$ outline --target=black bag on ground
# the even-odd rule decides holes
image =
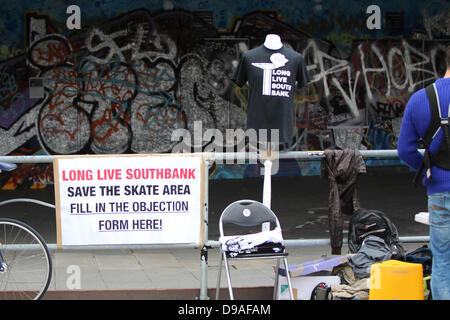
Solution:
[[[404,261],[405,255],[405,250],[399,239],[397,229],[390,219],[383,212],[376,210],[360,210],[353,215],[352,216],[349,224],[348,237],[348,244],[350,253],[357,253],[361,247],[363,241],[367,236],[372,235],[382,238],[385,242],[392,252],[392,259]]]
[[[426,277],[431,275],[432,271],[432,253],[430,247],[429,249],[427,245],[424,245],[424,246],[406,254],[405,256],[405,260],[406,262],[422,264],[423,268],[423,277]]]
[[[331,289],[325,282],[321,282],[315,286],[312,291],[310,300],[330,300],[329,297],[329,296]]]

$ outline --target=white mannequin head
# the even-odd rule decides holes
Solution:
[[[273,50],[277,50],[281,48],[283,46],[280,36],[275,34],[268,34],[265,39],[264,46],[269,49]]]

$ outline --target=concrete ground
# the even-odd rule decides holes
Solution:
[[[30,224],[42,234],[52,249],[54,269],[53,278],[45,299],[182,299],[193,300],[199,298],[200,273],[200,250],[192,248],[168,248],[126,247],[103,249],[96,248],[68,249],[57,250],[54,246],[56,242],[56,224],[54,211],[48,208],[25,203],[2,206],[1,215],[16,218]],[[272,178],[272,208],[279,218],[285,239],[329,239],[327,214],[328,192],[328,181],[315,177],[292,177]],[[401,237],[428,236],[428,226],[414,222],[414,214],[427,210],[426,193],[423,187],[414,188],[411,183],[414,174],[403,168],[368,168],[368,173],[361,176],[358,185],[358,194],[362,207],[384,211],[396,225]],[[223,209],[231,202],[241,199],[252,199],[262,201],[262,178],[239,180],[211,180],[209,184],[209,240],[218,240],[218,220]],[[273,260],[245,261],[231,261],[231,273],[236,299],[271,299],[274,279]],[[331,256],[330,246],[288,246],[290,265]],[[41,190],[25,190],[3,191],[0,195],[0,200],[27,197],[54,203],[54,194],[51,185]],[[218,248],[208,249],[208,268],[207,272],[208,298],[214,299],[218,267]],[[227,299],[225,272],[222,272],[221,299]],[[411,251],[423,244],[417,243],[407,243],[406,248]],[[344,216],[344,238],[349,217]],[[349,253],[345,244],[342,249],[342,254]]]

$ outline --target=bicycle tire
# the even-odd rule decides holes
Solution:
[[[0,300],[36,300],[41,299],[48,289],[52,275],[52,259],[46,243],[40,234],[30,226],[18,220],[6,218],[0,218]]]

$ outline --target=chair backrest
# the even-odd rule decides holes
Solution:
[[[261,225],[266,222],[273,223],[275,227],[280,227],[279,221],[273,211],[260,202],[252,200],[240,200],[232,203],[225,208],[220,218],[219,223],[219,227],[220,235],[223,236],[223,225],[228,224],[232,224],[237,225],[243,227],[250,227],[254,226]]]

